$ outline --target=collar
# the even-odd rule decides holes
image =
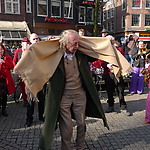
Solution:
[[[64,56],[64,58],[69,58],[67,59],[72,60],[73,56],[74,58],[75,53],[73,53],[67,54],[65,51]]]

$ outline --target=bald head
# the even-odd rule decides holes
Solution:
[[[36,33],[32,33],[30,36],[30,41],[32,44],[38,42],[39,42],[39,38],[37,34]]]

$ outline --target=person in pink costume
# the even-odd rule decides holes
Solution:
[[[146,110],[144,123],[146,124],[150,123],[150,91],[149,90],[146,102]],[[148,87],[150,90],[150,79],[148,81]],[[150,73],[150,63],[148,66],[148,70]]]

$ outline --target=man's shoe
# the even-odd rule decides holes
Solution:
[[[127,109],[127,105],[121,105],[120,108],[122,110],[126,110]]]
[[[114,107],[112,106],[108,106],[108,109],[107,107],[106,113],[109,113],[114,111]]]
[[[6,117],[8,116],[8,114],[6,110],[2,112],[2,115]]]
[[[26,102],[24,102],[23,106],[26,107],[28,106],[28,103]]]
[[[130,112],[126,109],[127,110],[121,110],[121,113],[125,114],[127,116],[132,116],[134,114]]]
[[[25,127],[30,127],[32,125],[32,121],[31,120],[27,120],[25,124]]]

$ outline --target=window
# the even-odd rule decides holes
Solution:
[[[111,22],[108,22],[107,25],[107,30],[110,31],[111,29]]]
[[[11,31],[11,37],[14,38],[20,38],[20,35],[18,31]]]
[[[72,3],[68,2],[64,2],[64,17],[73,19],[73,3],[71,2]]]
[[[150,0],[146,0],[146,8],[150,8]]]
[[[122,10],[125,10],[126,8],[126,1],[124,0],[122,0]]]
[[[1,0],[0,1],[0,14],[1,12]]]
[[[3,38],[11,38],[11,36],[10,31],[2,31],[2,34]]]
[[[112,20],[110,26],[110,31],[114,31],[114,22]]]
[[[122,16],[122,28],[125,28],[125,22],[126,16]]]
[[[98,24],[102,25],[101,24],[102,20],[102,16],[101,13],[102,13],[99,9],[98,18]]]
[[[26,0],[26,11],[27,13],[31,13],[31,0]]]
[[[150,14],[145,14],[145,26],[150,26]]]
[[[89,22],[93,22],[93,8],[89,7],[87,9],[87,13],[86,17],[87,17],[86,21]]]
[[[141,0],[132,0],[132,7],[139,8],[140,8],[141,2]]]
[[[61,2],[59,1],[51,1],[51,16],[60,17],[61,17]]]
[[[79,10],[79,21],[80,23],[84,23],[85,21],[85,7],[81,7],[80,5]]]
[[[108,9],[107,12],[107,18],[109,19],[111,15],[110,13],[110,9]]]
[[[111,8],[111,17],[114,17],[114,8]]]
[[[103,13],[103,21],[105,21],[107,19],[107,15],[105,10]]]
[[[132,26],[139,26],[140,24],[140,14],[132,14]]]
[[[48,15],[47,12],[47,0],[38,0],[37,2],[38,8],[37,9],[39,17],[40,16],[47,16]]]
[[[5,0],[5,13],[19,14],[20,12],[20,1],[18,0]]]

